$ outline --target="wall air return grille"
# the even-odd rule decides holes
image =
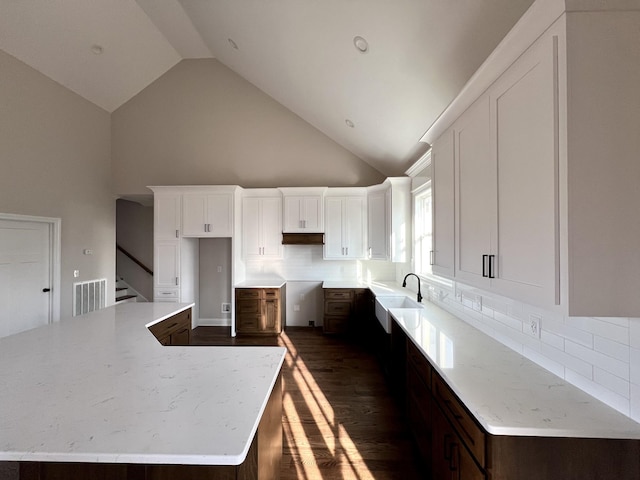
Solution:
[[[76,316],[104,308],[106,303],[106,289],[107,279],[99,279],[90,281],[73,283],[73,316]]]

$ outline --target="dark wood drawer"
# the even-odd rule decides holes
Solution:
[[[418,376],[423,382],[427,388],[431,389],[432,373],[432,368],[428,361],[419,349],[415,345],[411,340],[407,340],[407,347],[406,352],[408,361],[415,369]]]
[[[473,455],[480,466],[485,468],[485,451],[486,439],[484,431],[482,429],[453,392],[439,375],[435,374],[432,377],[432,394],[445,415],[456,431],[465,445]]]
[[[279,299],[280,297],[280,289],[264,289],[264,298],[268,300]]]
[[[324,299],[336,299],[349,300],[349,301],[353,300],[354,294],[353,290],[349,289],[324,289]]]
[[[337,334],[346,333],[348,328],[348,319],[344,317],[329,316],[325,316],[323,329],[324,333]]]
[[[238,333],[257,333],[260,329],[260,315],[244,315],[237,317],[236,325],[236,329]]]
[[[349,316],[351,312],[352,308],[352,301],[325,301],[325,308],[324,312],[326,315]]]
[[[260,299],[263,289],[255,289],[251,288],[249,289],[236,289],[236,299]]]
[[[253,314],[259,314],[261,310],[261,300],[258,299],[254,300],[240,300],[236,302],[236,315]]]
[[[186,328],[190,330],[191,326],[191,310],[189,309],[166,319],[149,327],[149,330],[153,333],[156,338],[161,339],[170,335],[178,330],[182,330]]]

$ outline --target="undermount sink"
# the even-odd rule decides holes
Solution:
[[[375,311],[376,317],[388,335],[391,333],[391,317],[388,310],[394,308],[407,308],[411,309],[422,308],[422,304],[417,302],[417,301],[405,296],[383,296],[379,297],[376,297],[375,306]]]

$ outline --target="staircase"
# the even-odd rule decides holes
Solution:
[[[116,290],[115,297],[115,304],[130,302],[145,301],[147,300],[142,297],[129,285],[121,277],[117,277],[115,289]]]

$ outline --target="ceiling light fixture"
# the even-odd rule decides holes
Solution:
[[[238,46],[234,40],[230,38],[228,38],[228,41],[229,43],[232,47],[233,48],[237,50],[239,49]]]
[[[356,36],[353,40],[354,45],[357,50],[361,53],[365,53],[368,51],[369,47],[368,43],[364,38],[360,36]]]
[[[98,55],[102,54],[104,50],[102,46],[97,44],[92,46],[91,46],[90,50],[93,54]]]
[[[348,127],[353,128],[355,127],[355,124],[349,119],[345,119],[345,123]]]

